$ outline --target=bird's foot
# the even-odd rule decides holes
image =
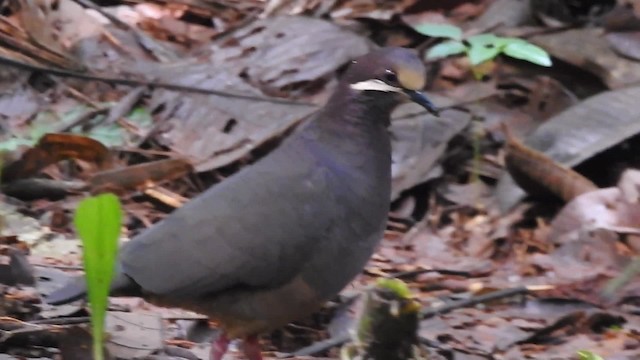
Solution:
[[[242,350],[248,360],[263,360],[261,353],[261,348],[258,336],[253,335],[245,338],[242,345]]]
[[[230,343],[230,339],[226,335],[225,333],[221,333],[216,339],[212,341],[210,355],[210,360],[222,360],[228,349]]]

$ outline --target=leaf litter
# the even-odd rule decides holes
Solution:
[[[568,11],[532,8],[538,22],[522,2],[458,1],[442,7],[412,0],[383,5],[374,0],[354,1],[235,2],[193,5],[155,3],[99,6],[65,0],[45,3],[40,11],[32,6],[12,8],[2,14],[0,62],[5,58],[70,71],[88,69],[93,73],[148,82],[135,90],[117,83],[91,82],[5,69],[0,76],[0,141],[4,150],[0,250],[0,296],[1,334],[12,340],[0,343],[0,351],[15,356],[80,355],[81,348],[69,342],[88,345],[89,335],[80,327],[88,315],[82,302],[54,308],[37,306],[41,294],[60,286],[79,269],[81,249],[69,226],[70,213],[84,193],[107,188],[120,194],[127,214],[124,241],[157,221],[190,198],[260,158],[325,101],[345,63],[376,45],[403,44],[423,51],[435,41],[412,30],[432,20],[461,26],[465,33],[525,37],[566,63],[548,70],[501,58],[483,66],[488,75],[480,81],[466,58],[457,56],[430,63],[429,93],[439,106],[450,107],[439,120],[425,115],[412,106],[401,107],[393,114],[393,212],[386,236],[364,273],[318,314],[265,336],[265,348],[275,353],[291,352],[339,333],[329,327],[349,328],[354,310],[351,299],[381,275],[405,279],[427,312],[451,305],[451,309],[422,320],[419,334],[439,358],[578,358],[578,351],[588,351],[608,359],[635,359],[640,353],[637,304],[640,289],[637,275],[608,297],[601,292],[638,254],[637,177],[627,169],[638,167],[633,88],[633,53],[621,51],[622,40],[633,46],[634,36],[604,35],[600,27],[550,31],[544,26],[555,21],[566,24]],[[191,313],[154,307],[136,299],[113,299],[108,322],[112,338],[108,346],[123,359],[167,353],[180,358],[206,357],[202,317]],[[557,199],[534,197],[511,196],[505,192],[505,147],[501,124],[505,124],[523,143],[585,176],[600,187],[561,204]],[[49,148],[47,155],[25,163],[21,155],[38,150],[38,143],[62,132],[101,144],[89,147]],[[172,83],[295,102],[257,101],[163,89],[152,82]],[[525,286],[529,289],[499,300],[476,303],[478,298]],[[33,196],[22,201],[8,195],[16,187]],[[310,358],[337,357],[336,347],[323,350]],[[101,167],[95,157],[107,150],[112,161]],[[37,290],[19,282],[33,272]],[[509,202],[510,211],[502,212],[497,204]],[[593,11],[594,16],[609,11],[604,6]],[[1,39],[17,39],[11,47]],[[565,44],[580,44],[574,51]]]

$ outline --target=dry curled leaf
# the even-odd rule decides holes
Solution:
[[[35,146],[29,149],[17,160],[7,164],[2,170],[2,182],[5,183],[19,179],[31,177],[47,166],[66,159],[77,159],[86,161],[94,164],[101,168],[105,168],[111,165],[111,156],[109,151],[103,144],[96,140],[85,136],[70,134],[45,134],[38,142]]]
[[[636,115],[640,112],[640,87],[632,87],[612,91],[608,91],[592,97],[552,117],[539,127],[522,142],[527,146],[542,153],[562,166],[573,167],[639,133],[640,124]],[[498,200],[502,209],[509,209],[524,197],[524,193],[515,183],[509,175],[505,174],[499,181],[496,191]]]
[[[298,16],[269,18],[257,21],[235,32],[232,40],[214,44],[211,53],[212,64],[224,65],[233,73],[244,76],[250,83],[270,93],[277,93],[284,87],[317,80],[332,73],[348,61],[369,51],[371,44],[367,39],[324,20]]]
[[[538,196],[543,196],[552,195],[565,201],[569,201],[581,194],[589,192],[597,189],[596,185],[588,179],[570,168],[562,165],[540,152],[528,147],[507,132],[506,154],[505,163],[508,171],[519,186],[531,195]]]

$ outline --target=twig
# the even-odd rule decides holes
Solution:
[[[69,325],[84,324],[90,322],[90,317],[68,317],[64,318],[44,319],[33,320],[29,322],[32,324],[43,325],[53,325],[60,326]]]
[[[529,292],[528,288],[523,286],[523,287],[510,288],[489,293],[466,299],[451,302],[442,306],[430,308],[422,311],[420,316],[423,320],[461,308],[470,307],[480,304],[508,297],[525,294]]]
[[[81,92],[74,88],[64,83],[59,83],[71,96],[76,98],[83,102],[94,109],[97,109],[101,108],[101,105]]]
[[[46,268],[50,268],[64,270],[84,270],[84,266],[65,265],[45,264],[33,264],[34,266]]]
[[[466,277],[472,277],[471,273],[467,271],[463,271],[443,269],[437,269],[434,268],[430,269],[418,269],[400,272],[389,275],[389,277],[395,278],[402,279],[412,278],[419,275],[427,273],[436,273],[444,275],[448,275]]]
[[[55,76],[93,81],[98,81],[112,84],[128,86],[148,86],[154,88],[161,88],[169,90],[205,94],[229,98],[234,98],[247,100],[268,102],[278,104],[309,107],[316,107],[316,105],[309,103],[290,100],[269,98],[265,97],[240,94],[232,93],[224,91],[209,89],[155,81],[129,79],[91,75],[60,69],[43,67],[22,62],[5,57],[0,57],[0,64],[2,64],[29,71],[35,71],[49,74]]]

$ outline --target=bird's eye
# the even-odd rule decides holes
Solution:
[[[384,80],[389,84],[390,84],[394,85],[398,83],[398,79],[396,74],[392,71],[390,70],[386,70],[384,77]]]

